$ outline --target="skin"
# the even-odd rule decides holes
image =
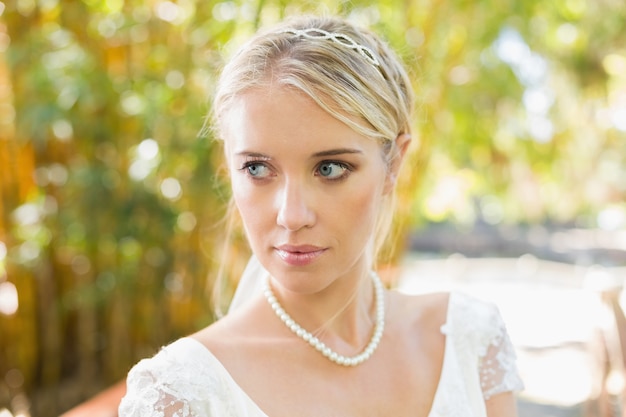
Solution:
[[[350,356],[358,354],[369,341],[375,316],[372,285],[368,275],[372,262],[371,245],[375,222],[383,200],[394,188],[394,179],[410,140],[407,134],[395,138],[400,157],[390,162],[384,160],[379,143],[362,136],[324,111],[303,94],[285,87],[274,87],[268,90],[252,90],[236,100],[225,121],[225,153],[230,173],[234,199],[242,218],[251,249],[272,277],[270,283],[281,304],[302,327],[311,330],[335,351]],[[369,360],[354,368],[345,368],[332,363],[290,332],[276,316],[262,296],[195,335],[216,356],[246,393],[268,416],[394,416],[428,417],[441,373],[445,344],[440,328],[446,321],[448,294],[409,296],[386,291],[386,327],[380,346]],[[490,416],[516,416],[512,394],[501,394],[486,402]]]
[[[230,123],[226,143],[226,155],[231,176],[233,195],[243,221],[252,250],[271,275],[277,292],[285,299],[299,302],[337,292],[333,285],[353,287],[369,272],[371,261],[367,243],[371,241],[375,221],[383,196],[391,191],[392,185],[378,143],[363,137],[319,108],[306,96],[284,89],[273,89],[269,94],[259,91],[249,93],[241,98],[231,115],[238,120]]]

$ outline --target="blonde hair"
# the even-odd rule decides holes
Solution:
[[[341,19],[334,17],[300,16],[287,19],[283,23],[258,33],[240,48],[223,70],[217,84],[213,105],[213,124],[218,138],[222,138],[226,126],[222,125],[233,100],[247,91],[278,86],[287,86],[301,91],[311,98],[323,109],[361,134],[380,142],[383,156],[389,167],[400,152],[395,145],[396,136],[410,133],[410,120],[413,104],[413,93],[407,73],[397,56],[384,42],[368,30],[360,29]],[[375,230],[374,253],[375,257],[384,243],[390,228],[394,204],[393,192],[389,196],[382,209]],[[302,36],[302,32],[331,34],[336,38]],[[345,45],[351,41],[373,55],[373,59],[364,56],[363,49],[355,49]]]

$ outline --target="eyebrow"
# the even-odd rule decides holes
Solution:
[[[270,159],[272,158],[268,155],[262,153],[249,151],[239,151],[241,152],[236,152],[236,155],[241,156],[257,158],[264,159]]]
[[[335,156],[345,154],[362,154],[362,151],[357,149],[349,148],[339,148],[337,149],[332,149],[315,153],[312,157],[322,157]]]
[[[314,153],[311,157],[315,158],[341,155],[346,154],[361,154],[363,153],[360,149],[346,148],[339,148],[335,149],[331,149],[318,152]],[[258,152],[246,151],[236,152],[236,155],[256,158],[265,159],[272,159],[269,155]]]

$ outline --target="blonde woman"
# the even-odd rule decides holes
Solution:
[[[237,417],[368,416],[421,417],[456,416],[516,416],[513,392],[522,386],[515,367],[515,354],[496,308],[458,293],[409,296],[385,289],[372,269],[378,246],[385,237],[391,213],[395,180],[402,160],[411,141],[410,123],[413,95],[404,69],[390,49],[375,36],[336,18],[297,17],[262,32],[245,44],[223,70],[214,101],[215,129],[223,141],[234,201],[254,255],[242,279],[228,314],[210,326],[164,348],[155,357],[141,361],[129,372],[127,394],[120,407],[120,416],[233,416]]]

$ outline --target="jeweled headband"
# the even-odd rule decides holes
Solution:
[[[371,49],[363,45],[356,43],[353,39],[346,35],[341,33],[331,33],[322,29],[314,28],[303,29],[303,30],[290,28],[281,31],[281,33],[290,33],[296,36],[300,36],[307,39],[318,39],[329,40],[344,47],[355,50],[360,54],[371,64],[377,67],[381,65]]]

